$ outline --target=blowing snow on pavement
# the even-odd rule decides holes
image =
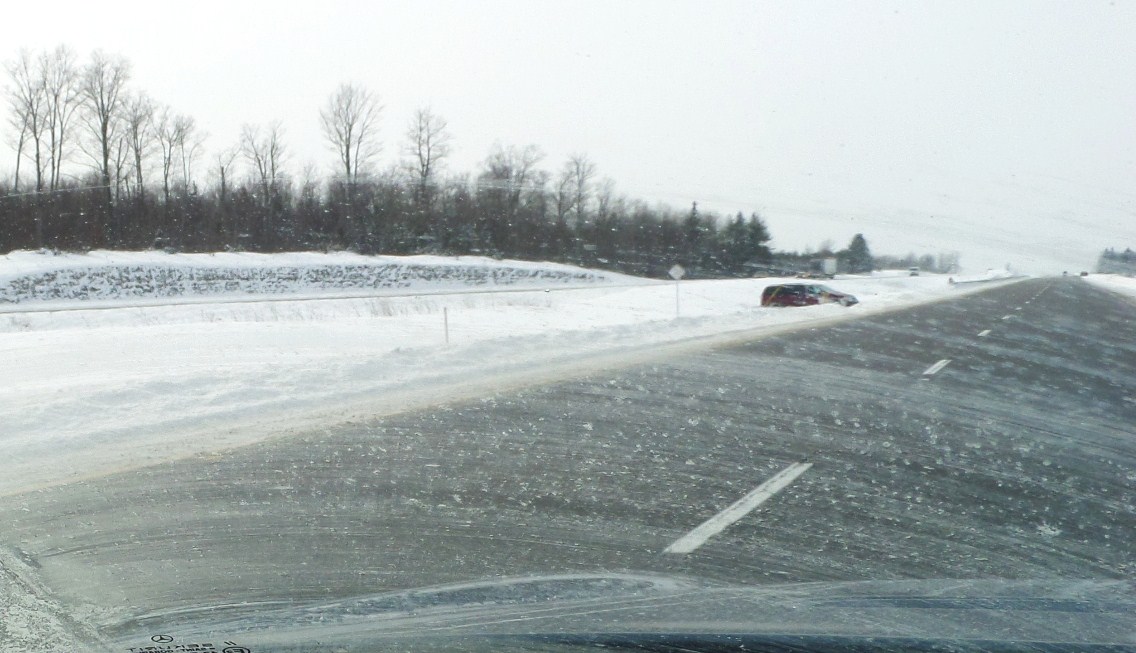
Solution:
[[[78,286],[113,269],[149,278],[195,267],[234,281],[193,293],[193,284],[175,296],[137,293],[125,298],[96,293],[94,298],[8,302],[0,306],[0,352],[5,362],[0,394],[0,495],[174,458],[210,453],[276,436],[577,375],[596,368],[636,363],[682,347],[702,347],[934,301],[989,286],[985,284],[951,284],[946,277],[887,275],[839,278],[828,283],[862,299],[856,308],[828,305],[794,309],[761,308],[760,291],[778,279],[687,281],[675,284],[562,266],[472,258],[412,257],[413,261],[350,255],[171,255],[151,252],[57,256],[19,252],[0,259],[0,283],[59,270],[79,270]],[[335,278],[336,270],[357,272],[368,267],[383,268],[366,285],[325,283],[321,288],[278,278],[304,279],[304,269]],[[408,275],[408,261],[420,270]]]

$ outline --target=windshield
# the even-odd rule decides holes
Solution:
[[[1131,646],[1136,530],[1136,161],[1136,7],[1125,3],[663,3],[659,2],[452,2],[198,3],[182,6],[68,2],[11,8],[0,29],[0,499],[0,651],[222,651],[413,649],[383,638],[450,635],[492,649],[495,636],[566,635],[541,646],[635,645],[701,649],[699,637],[746,636],[737,646],[817,647],[903,641],[935,646]]]

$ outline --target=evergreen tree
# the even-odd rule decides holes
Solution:
[[[701,248],[704,225],[704,221],[698,210],[697,202],[694,202],[682,225],[682,236],[687,256],[692,260],[696,258],[698,253]]]
[[[749,260],[752,254],[748,239],[748,234],[744,217],[740,211],[734,219],[727,224],[720,234],[721,264],[725,271],[732,274],[741,274],[744,270],[744,266]]]
[[[756,213],[752,213],[747,224],[747,245],[750,251],[750,260],[765,263],[771,262],[772,257],[772,253],[767,244],[772,240],[768,230],[763,220]]]
[[[850,273],[864,273],[871,272],[873,265],[873,259],[863,234],[857,233],[853,238],[846,252],[846,256],[848,267]]]

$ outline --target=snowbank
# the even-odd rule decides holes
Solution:
[[[257,296],[292,295],[315,292],[405,289],[426,283],[435,289],[628,282],[632,277],[551,263],[499,261],[482,257],[439,257],[435,256],[371,257],[348,253],[297,253],[276,255],[247,253],[189,254],[96,251],[85,254],[59,254],[19,251],[0,258],[0,304],[9,303],[149,299],[177,297]]]
[[[1136,278],[1113,274],[1093,274],[1081,278],[1087,282],[1102,288],[1130,297],[1136,298]]]

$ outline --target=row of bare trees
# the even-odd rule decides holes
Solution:
[[[63,46],[37,54],[26,50],[7,65],[8,81],[7,87],[9,140],[16,154],[11,193],[19,195],[45,195],[73,189],[81,179],[85,187],[97,187],[101,196],[98,211],[104,219],[109,241],[118,240],[124,227],[113,207],[127,198],[141,202],[146,196],[148,175],[156,168],[160,177],[163,199],[168,202],[173,192],[185,192],[192,184],[194,164],[203,152],[204,137],[191,117],[181,115],[130,88],[131,66],[124,58],[95,50],[84,63],[69,47]]]
[[[197,128],[194,119],[129,88],[130,66],[126,60],[96,50],[84,65],[66,45],[37,55],[24,50],[8,67],[8,119],[14,135],[15,171],[11,192],[45,193],[60,190],[66,165],[79,163],[79,169],[95,173],[94,182],[103,192],[107,208],[124,199],[144,200],[148,176],[155,167],[161,183],[161,201],[168,205],[172,194],[188,195],[196,184],[193,171],[203,154],[206,135]],[[338,172],[332,180],[353,187],[376,174],[375,160],[381,151],[378,129],[382,106],[376,94],[359,85],[343,84],[329,97],[319,116],[323,134],[336,154]],[[233,182],[234,164],[241,157],[266,206],[279,192],[287,156],[283,124],[276,122],[266,126],[244,125],[237,145],[216,152],[213,164],[222,197],[226,196]],[[406,130],[401,171],[409,177],[417,205],[430,203],[442,166],[452,150],[446,120],[428,108],[418,109]],[[500,185],[506,210],[515,215],[520,189],[530,183],[548,183],[547,175],[534,180],[535,166],[543,157],[536,147],[499,148],[491,154],[480,177],[483,186]],[[584,223],[585,197],[596,176],[596,166],[583,155],[572,156],[556,180],[556,220],[563,222],[573,217],[576,228]],[[31,185],[22,175],[24,163],[31,163],[35,181]],[[70,127],[77,114],[85,130],[76,135]],[[86,168],[74,159],[74,149],[85,156]]]
[[[8,135],[16,155],[15,175],[0,182],[0,251],[49,247],[63,249],[164,247],[202,252],[230,248],[264,251],[347,248],[369,253],[477,253],[559,260],[611,267],[637,273],[656,273],[680,259],[694,269],[737,274],[749,263],[769,256],[764,224],[754,215],[746,222],[740,215],[719,231],[715,216],[677,213],[617,195],[612,180],[600,178],[596,164],[585,154],[572,155],[552,173],[542,168],[545,156],[538,146],[495,146],[474,174],[456,174],[445,169],[453,147],[446,120],[429,108],[418,109],[408,122],[395,165],[380,167],[379,123],[384,109],[377,95],[362,85],[342,84],[330,94],[318,115],[320,128],[335,157],[334,175],[323,180],[310,165],[298,173],[290,170],[283,123],[243,126],[237,142],[205,158],[205,134],[192,119],[130,87],[130,66],[126,60],[95,51],[83,64],[66,46],[38,54],[23,51],[8,67]],[[207,166],[209,184],[197,181]]]
[[[24,50],[7,65],[7,136],[16,156],[9,194],[45,196],[75,186],[80,179],[85,187],[98,187],[103,195],[99,210],[105,224],[107,244],[116,245],[122,238],[121,204],[127,200],[142,207],[148,198],[159,198],[161,206],[169,206],[173,196],[183,197],[196,191],[195,168],[204,156],[205,135],[192,119],[130,87],[130,64],[124,59],[97,50],[83,63],[69,47],[37,53]],[[339,158],[339,173],[334,178],[352,187],[375,172],[375,159],[381,150],[377,127],[382,108],[376,94],[360,86],[344,84],[330,97],[320,115],[321,128]],[[271,205],[287,175],[285,168],[287,154],[282,123],[276,122],[266,126],[244,125],[237,143],[214,153],[210,167],[223,198],[229,194],[239,170],[237,160],[245,164],[243,170],[258,187],[257,196],[265,206]],[[416,197],[426,202],[430,184],[450,149],[445,121],[427,108],[417,111],[408,134],[406,169],[414,171]],[[161,197],[148,194],[156,173],[160,182]]]
[[[34,165],[35,189],[56,188],[61,183],[62,168],[68,157],[72,123],[82,101],[85,81],[76,64],[74,54],[66,47],[36,56],[23,51],[18,60],[9,64],[8,73],[11,81],[8,96],[10,110],[9,123],[15,135],[16,160],[15,177],[16,189],[20,187],[21,164],[27,157]]]

